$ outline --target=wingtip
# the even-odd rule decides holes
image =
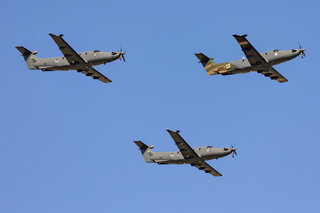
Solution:
[[[48,34],[52,37],[58,36],[63,37],[63,34],[56,35],[52,33],[50,33]]]
[[[240,35],[234,34],[233,33],[233,37],[237,38],[235,37],[242,37],[244,38],[248,35],[246,34]]]
[[[169,129],[165,130],[170,133],[177,132],[175,133],[179,133],[181,131],[179,130],[173,131]]]

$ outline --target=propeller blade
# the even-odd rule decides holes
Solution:
[[[305,56],[304,49],[302,49],[302,47],[299,42],[299,49],[301,53],[301,59],[303,60],[306,55]]]
[[[122,57],[125,64],[126,61],[124,55],[122,55]]]

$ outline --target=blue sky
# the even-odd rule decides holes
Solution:
[[[78,213],[125,212],[226,212],[315,212],[319,199],[319,140],[320,76],[318,68],[320,31],[318,27],[320,2],[314,1],[225,1],[221,2],[205,1],[35,1],[3,1],[0,15],[1,25],[2,69],[0,83],[1,98],[0,111],[0,209],[1,213],[39,213],[74,212]],[[78,52],[94,49],[113,52],[121,47],[127,51],[126,64],[115,62],[95,68],[114,81],[110,84],[104,84],[74,72],[53,72],[29,71],[15,46],[22,45],[29,49],[38,51],[38,57],[61,56],[60,52],[48,33],[65,34],[64,38]],[[208,76],[193,53],[202,52],[220,62],[238,59],[244,56],[239,46],[233,37],[233,33],[248,34],[248,40],[260,51],[297,48],[299,42],[306,50],[307,58],[303,61],[298,58],[274,67],[290,81],[281,85],[255,73],[229,76]],[[161,166],[145,163],[132,140],[141,140],[149,145],[155,145],[154,151],[177,150],[166,129],[181,130],[181,134],[191,146],[211,145],[218,147],[226,147],[235,144],[239,150],[234,161],[230,156],[208,163],[225,175],[219,179],[188,166]]]

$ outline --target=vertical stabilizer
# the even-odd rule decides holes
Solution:
[[[227,63],[215,63],[212,59],[214,58],[210,58],[205,55],[202,53],[196,53],[195,56],[200,60],[199,63],[201,63],[205,69],[207,71],[208,75],[212,75],[221,74],[227,71],[227,70],[230,66],[231,65]],[[228,64],[228,66],[226,65]]]
[[[32,52],[22,46],[16,46],[16,47],[21,54],[24,58],[28,67],[28,69],[37,69],[37,66],[36,68],[35,64],[37,61],[37,57],[35,56],[37,53],[37,51],[32,51]]]
[[[139,148],[141,152],[146,163],[150,163],[155,161],[150,160],[150,156],[152,156],[154,152],[151,149],[154,147],[152,146],[148,146],[142,142],[140,141],[134,141],[134,142]]]

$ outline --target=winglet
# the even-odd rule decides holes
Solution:
[[[167,129],[168,134],[169,133],[173,133],[174,132],[179,133],[181,131],[179,130],[173,131],[169,129]]]
[[[238,37],[243,38],[244,38],[248,35],[246,34],[240,35],[234,34],[232,35],[236,38],[240,38]]]
[[[50,33],[49,34],[52,38],[57,36],[62,37],[65,35],[61,34],[57,35]]]

